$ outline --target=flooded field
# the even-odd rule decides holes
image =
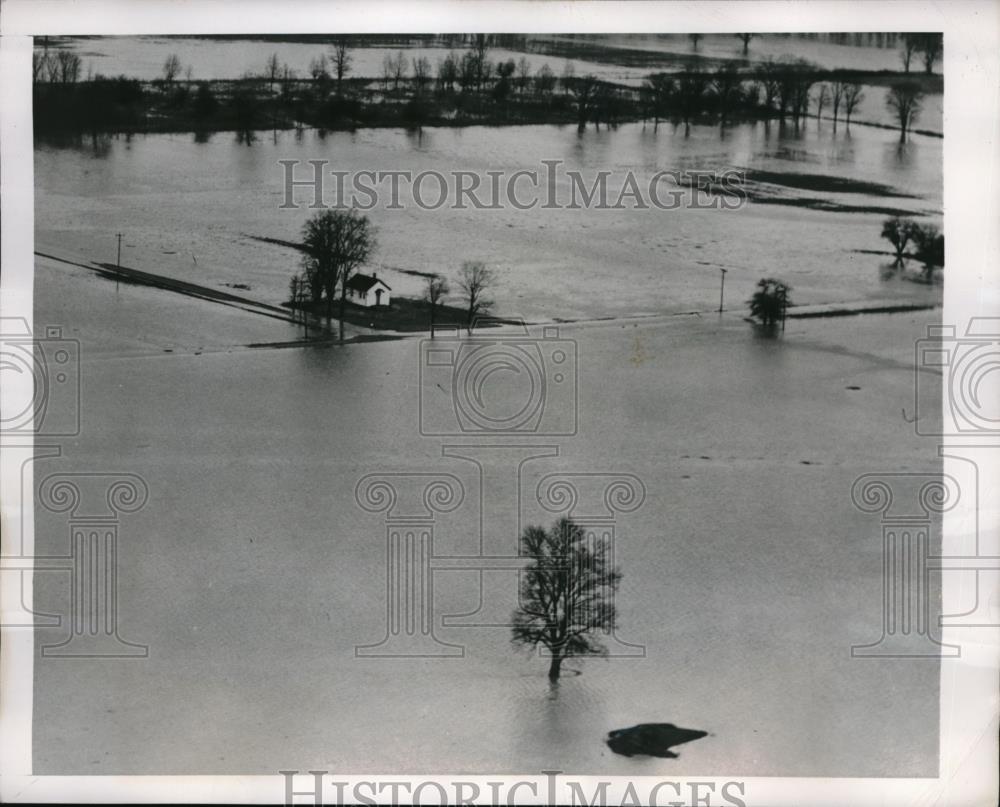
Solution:
[[[559,337],[575,340],[579,376],[579,433],[573,438],[528,440],[530,447],[560,451],[524,464],[521,509],[499,494],[480,499],[475,465],[442,455],[442,446],[469,440],[420,437],[418,340],[321,349],[248,350],[238,345],[246,336],[282,338],[284,326],[218,320],[214,306],[153,289],[121,288],[81,269],[40,263],[36,280],[36,323],[59,323],[81,341],[84,430],[59,459],[39,461],[35,473],[102,470],[140,474],[150,489],[146,508],[120,521],[119,633],[151,648],[147,661],[35,659],[35,773],[266,773],[279,768],[412,772],[504,772],[561,771],[642,775],[933,775],[937,765],[938,665],[851,659],[850,645],[875,641],[880,631],[882,560],[878,520],[853,508],[849,492],[856,476],[876,469],[934,471],[938,462],[898,413],[913,402],[912,346],[935,313],[789,323],[783,341],[757,340],[739,317],[564,327]],[[617,601],[621,642],[645,647],[645,656],[574,661],[554,694],[545,678],[546,661],[514,651],[506,628],[437,627],[438,639],[464,648],[465,658],[355,658],[356,645],[377,644],[386,634],[385,516],[358,507],[354,485],[370,473],[452,473],[467,490],[464,505],[435,521],[435,553],[458,558],[479,553],[476,512],[484,508],[487,545],[513,551],[512,513],[531,524],[553,519],[533,498],[540,478],[551,473],[631,473],[646,487],[642,507],[616,517],[616,560],[625,575]],[[670,722],[710,733],[672,759],[623,758],[603,745],[606,732],[639,722]],[[477,572],[435,571],[435,618],[476,611],[479,596]],[[39,510],[36,530],[39,554],[65,553],[65,518]],[[39,574],[34,585],[37,609],[65,613],[67,589],[63,575]],[[512,601],[516,575],[503,571],[487,584],[488,604],[501,613]],[[483,473],[510,477],[515,468],[501,452],[484,456]],[[181,339],[207,348],[163,353]],[[57,641],[59,630],[39,630],[38,643]],[[141,334],[146,340],[139,353],[127,344]]]
[[[762,179],[754,201],[737,210],[697,209],[688,203],[675,210],[577,209],[425,210],[412,204],[389,210],[389,198],[368,214],[380,231],[374,267],[400,295],[419,295],[423,281],[409,272],[434,272],[453,277],[464,260],[481,260],[497,270],[500,280],[495,296],[499,312],[535,320],[715,309],[721,268],[727,268],[727,305],[741,306],[761,276],[780,276],[793,286],[795,303],[805,304],[879,299],[936,300],[939,291],[899,278],[884,280],[882,269],[889,258],[863,252],[889,249],[880,236],[881,222],[896,210],[912,211],[940,226],[942,190],[941,140],[916,135],[902,148],[891,131],[858,126],[834,131],[830,123],[809,121],[801,128],[760,123],[719,127],[628,124],[611,131],[550,126],[424,130],[421,135],[393,129],[330,133],[263,132],[252,146],[243,145],[230,133],[103,138],[69,147],[38,144],[36,158],[36,247],[85,260],[116,260],[114,232],[124,232],[122,260],[125,265],[206,285],[237,283],[249,286],[248,296],[274,303],[286,300],[289,277],[299,269],[295,251],[259,241],[255,237],[296,240],[313,199],[308,190],[295,196],[304,209],[284,210],[284,171],[277,160],[300,160],[295,177],[311,177],[307,160],[326,160],[329,170],[477,171],[545,171],[543,160],[559,160],[558,198],[568,199],[571,191],[565,171],[578,170],[589,187],[601,171],[609,171],[609,198],[615,200],[628,171],[644,186],[661,170],[750,171]],[[324,201],[337,202],[332,179]],[[177,165],[187,165],[191,174],[177,175]]]
[[[149,485],[149,504],[120,522],[119,581],[120,636],[150,646],[149,659],[125,661],[35,659],[33,770],[52,774],[271,774],[282,768],[369,772],[535,773],[546,768],[594,775],[931,776],[937,774],[939,664],[851,658],[851,647],[879,639],[884,561],[879,522],[851,504],[852,483],[870,471],[936,472],[941,462],[906,418],[914,399],[913,346],[939,311],[789,321],[782,338],[764,338],[744,320],[747,299],[762,276],[790,282],[794,303],[941,303],[941,284],[916,282],[916,271],[888,271],[881,222],[899,212],[942,225],[942,139],[917,134],[900,146],[897,131],[809,119],[801,126],[746,122],[728,127],[635,123],[600,130],[553,126],[454,129],[260,132],[249,146],[229,132],[38,141],[35,152],[35,326],[58,325],[80,343],[83,427],[59,458],[39,460],[35,478],[54,471],[133,473]],[[592,180],[607,170],[612,198],[629,172],[642,182],[662,171],[740,171],[747,177],[751,200],[733,211],[684,203],[677,209],[372,209],[380,244],[372,265],[396,297],[421,294],[423,271],[454,277],[463,260],[482,260],[498,273],[496,312],[558,325],[559,350],[574,359],[550,379],[543,417],[573,418],[559,434],[426,433],[425,412],[458,418],[454,378],[432,374],[419,337],[339,346],[273,347],[300,335],[289,322],[156,288],[114,283],[86,266],[115,260],[119,232],[124,266],[279,304],[300,264],[293,242],[312,210],[285,210],[281,160],[322,160],[339,171],[541,171],[547,159]],[[518,570],[500,567],[516,555],[519,527],[555,520],[538,491],[551,474],[638,479],[637,506],[613,514],[615,561],[623,572],[612,658],[574,661],[556,688],[548,685],[545,659],[514,651],[505,622],[516,600]],[[431,620],[446,657],[358,657],[386,637],[392,576],[385,514],[360,507],[357,484],[373,472],[405,485],[435,473],[457,480],[463,495],[433,522]],[[97,71],[154,77],[168,52],[177,51],[199,79],[262,67],[270,44],[136,39],[74,42]],[[603,741],[612,729],[666,721],[706,734],[671,759],[619,757]],[[857,55],[865,68],[889,65],[892,50],[819,42],[813,53],[827,67]],[[36,553],[65,553],[66,518],[36,508]],[[35,608],[64,614],[69,594],[64,576],[37,574]],[[751,46],[757,54],[805,53],[811,42],[763,38]],[[278,57],[303,70],[315,48],[276,42]],[[924,417],[940,417],[934,378],[921,386]],[[700,45],[712,54],[733,53],[737,41],[710,37]],[[382,61],[378,49],[356,54],[361,75]],[[513,382],[489,393],[512,406],[519,387]],[[684,44],[656,38],[635,45],[665,52]],[[631,68],[604,63],[605,76],[632,80]],[[597,520],[613,495],[583,514]],[[725,268],[725,313],[716,313]],[[524,339],[510,327],[496,338]]]

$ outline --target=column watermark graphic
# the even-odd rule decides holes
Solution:
[[[145,507],[150,494],[145,480],[135,474],[106,471],[86,472],[48,472],[36,485],[35,478],[50,469],[52,459],[65,459],[63,441],[81,436],[81,353],[79,340],[65,338],[61,327],[48,325],[37,339],[24,318],[4,318],[0,326],[0,368],[5,388],[5,404],[0,421],[0,436],[5,454],[12,459],[8,467],[17,467],[17,496],[6,496],[5,511],[15,517],[20,528],[5,536],[0,568],[5,584],[16,586],[18,608],[5,611],[2,627],[38,630],[37,649],[45,658],[138,659],[149,657],[149,646],[120,636],[120,532],[124,516],[133,516]],[[66,613],[47,613],[36,610],[29,600],[30,580],[42,575],[56,575],[66,586]],[[38,552],[38,546],[52,546],[52,534],[39,541],[39,529],[49,530],[57,521],[65,521],[66,552]],[[30,552],[25,523],[34,513],[35,549]]]
[[[586,557],[598,558],[611,576],[622,529],[621,518],[642,506],[647,490],[637,475],[625,473],[545,473],[546,464],[564,463],[564,443],[578,434],[577,389],[577,343],[550,326],[531,332],[522,322],[502,329],[478,323],[467,333],[420,341],[418,353],[420,389],[415,421],[421,437],[440,440],[440,461],[448,465],[439,472],[365,474],[356,486],[356,501],[364,511],[383,514],[386,533],[386,632],[381,641],[356,647],[356,657],[403,656],[464,657],[461,630],[513,629],[515,612],[525,607],[521,582],[533,559],[523,553],[520,538],[527,526],[565,517],[581,527]],[[598,576],[589,583],[607,591],[610,600],[593,607],[606,609],[607,613],[569,614],[601,626],[602,656],[644,658],[645,646],[618,638],[611,619],[601,619],[614,612],[615,586]],[[466,610],[442,609],[435,604],[434,589],[455,579],[458,574],[475,589]],[[454,511],[462,505],[462,541],[449,541],[450,551],[440,549],[440,516]],[[572,577],[585,571],[568,563],[554,572]]]
[[[1000,556],[986,552],[980,514],[1000,480],[990,476],[1000,447],[1000,318],[972,317],[964,328],[946,324],[929,326],[926,335],[915,342],[913,411],[902,413],[917,435],[936,439],[939,458],[949,461],[950,474],[873,473],[860,476],[852,486],[852,500],[856,509],[879,516],[883,557],[881,636],[872,643],[852,646],[853,658],[960,658],[962,644],[940,641],[942,628],[990,628],[1000,626],[996,603],[984,596],[983,575],[1000,572]],[[966,600],[962,612],[944,613],[943,606],[933,607],[948,578],[962,583],[959,589]],[[936,410],[941,401],[940,419]]]

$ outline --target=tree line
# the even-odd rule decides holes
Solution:
[[[865,96],[863,85],[842,71],[824,71],[803,60],[766,60],[744,68],[731,61],[709,71],[694,60],[679,72],[650,74],[640,87],[624,86],[589,74],[577,76],[572,60],[567,60],[558,76],[547,62],[535,69],[528,58],[491,59],[491,36],[479,34],[455,39],[469,43],[464,51],[451,49],[433,64],[425,54],[408,57],[405,50],[385,52],[379,78],[353,78],[354,57],[348,37],[339,38],[310,62],[307,75],[301,76],[273,52],[259,69],[232,81],[194,82],[190,65],[185,69],[176,53],[167,57],[158,80],[148,82],[92,76],[78,92],[71,88],[81,80],[80,57],[68,50],[35,52],[36,107],[42,127],[123,129],[173,121],[183,129],[235,129],[241,140],[251,143],[256,130],[308,125],[330,128],[403,124],[415,129],[430,123],[466,122],[577,122],[578,128],[612,126],[627,120],[652,120],[656,128],[663,119],[689,124],[711,118],[723,125],[746,118],[800,119],[831,113],[835,128],[842,119],[848,126]],[[920,111],[923,94],[917,81],[901,80],[892,85],[886,100],[904,139]],[[747,49],[753,35],[739,35]]]

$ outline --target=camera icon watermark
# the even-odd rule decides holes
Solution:
[[[513,329],[485,329],[478,322],[465,339],[458,334],[420,341],[420,387],[419,410],[420,432],[423,436],[502,435],[572,436],[577,433],[577,348],[574,340],[560,337],[558,328],[546,325],[539,336],[532,336],[523,322]]]
[[[80,433],[80,344],[78,340],[63,338],[61,328],[54,326],[47,327],[43,339],[33,335],[25,318],[5,317],[0,320],[0,375],[5,392],[5,405],[0,414],[0,432],[4,435],[32,435],[50,437],[74,437]]]
[[[927,337],[916,341],[915,372],[915,410],[913,421],[917,434],[928,436],[1000,435],[1000,318],[974,317],[969,322],[963,335],[959,335],[953,325],[928,326]],[[928,400],[933,400],[941,393],[936,372],[940,372],[943,378],[945,407],[939,429],[934,418],[925,417]]]

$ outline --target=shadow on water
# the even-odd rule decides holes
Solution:
[[[608,733],[606,741],[609,748],[616,753],[627,757],[638,756],[649,756],[663,758],[678,758],[679,754],[672,752],[672,747],[700,739],[708,735],[707,731],[680,728],[671,723],[643,723],[624,729],[614,730]]]

